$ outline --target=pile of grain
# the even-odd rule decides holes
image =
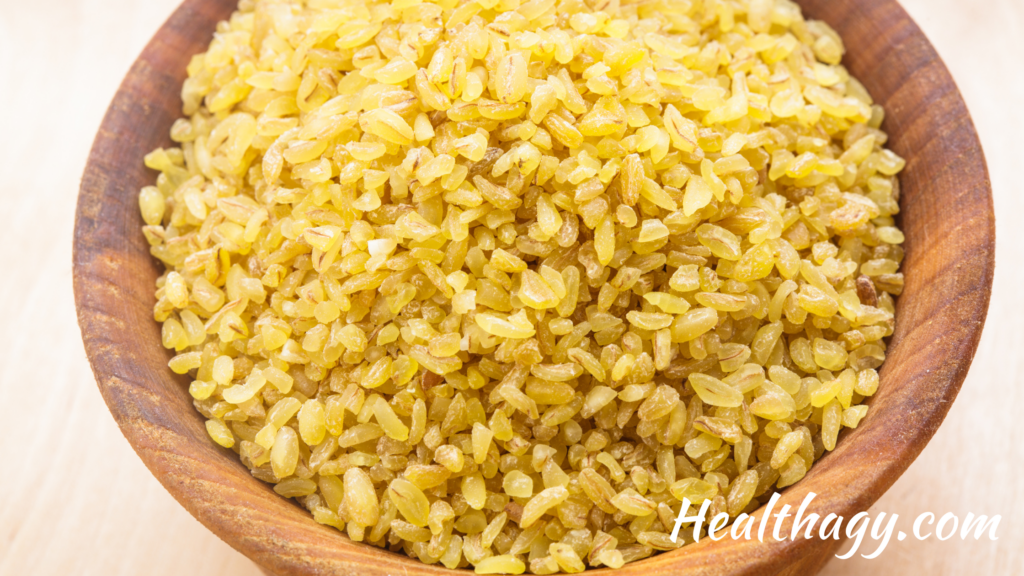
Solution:
[[[145,161],[161,175],[139,195],[146,238],[168,271],[158,282],[156,313],[174,372],[195,376],[190,391],[214,441],[236,451],[253,474],[351,538],[452,568],[473,565],[478,572],[578,572],[589,566],[618,566],[686,543],[668,538],[683,497],[734,517],[757,508],[774,490],[798,482],[818,458],[866,415],[894,322],[893,297],[901,292],[902,233],[894,226],[903,160],[884,148],[883,112],[840,64],[843,42],[826,24],[806,20],[789,0],[474,0],[289,0],[243,0],[229,21],[221,23],[207,52],[193,58],[182,93],[185,115],[170,132],[181,147],[154,151]]]

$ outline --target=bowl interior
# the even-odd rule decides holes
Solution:
[[[438,574],[447,570],[354,542],[336,531],[316,524],[309,514],[252,477],[232,452],[212,444],[187,392],[188,380],[170,373],[158,326],[152,319],[154,281],[162,271],[139,231],[143,223],[137,208],[137,191],[154,180],[141,159],[151,149],[172,144],[166,134],[181,110],[179,94],[189,57],[205,50],[217,22],[231,14],[237,0],[186,0],[145,49],[119,90],[98,133],[82,183],[75,230],[74,277],[79,320],[86,349],[101,392],[126,437],[153,473],[182,505],[220,537],[270,571],[281,574]],[[985,161],[971,119],[951,77],[927,39],[894,0],[800,0],[807,16],[827,21],[844,37],[847,47],[846,65],[886,110],[890,146],[909,161],[902,178],[902,226],[906,236],[905,290],[898,302],[898,320],[870,413],[856,430],[845,432],[836,450],[818,462],[802,481],[785,491],[779,505],[797,506],[809,492],[818,494],[809,512],[848,516],[868,508],[907,468],[937,429],[958,392],[977,347],[988,306],[994,268],[994,215]],[[706,541],[626,566],[616,574],[666,573],[737,574],[813,574],[840,543],[829,541]]]

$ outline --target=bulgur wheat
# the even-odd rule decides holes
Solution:
[[[155,313],[174,373],[192,375],[189,391],[213,441],[236,452],[253,474],[351,538],[452,568],[474,566],[478,573],[556,573],[622,565],[687,543],[669,538],[683,498],[733,517],[756,508],[775,491],[799,481],[845,427],[855,428],[866,415],[894,324],[894,298],[902,291],[903,236],[895,225],[903,160],[886,148],[882,110],[841,64],[843,41],[825,23],[805,20],[790,0],[392,0],[241,0],[237,12],[219,25],[208,50],[192,59],[182,93],[185,114],[170,130],[177,147],[153,151],[145,160],[160,176],[139,194],[145,237],[168,271],[157,282]]]

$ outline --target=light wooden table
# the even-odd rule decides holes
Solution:
[[[174,501],[141,464],[107,412],[89,371],[76,323],[71,286],[72,225],[78,184],[92,137],[119,81],[147,40],[176,5],[178,0],[29,0],[0,4],[0,211],[0,436],[0,575],[259,575],[254,565],[211,534]],[[999,220],[998,267],[990,317],[974,368],[948,418],[924,453],[872,511],[899,512],[906,528],[920,512],[1003,515],[999,542],[894,542],[879,559],[834,561],[824,570],[826,575],[1018,574],[1024,566],[1024,422],[1017,414],[1024,401],[1024,300],[1019,295],[1024,282],[1024,227],[1024,196],[1019,193],[1024,115],[1024,1],[903,0],[936,45],[957,78],[978,125],[991,167]]]

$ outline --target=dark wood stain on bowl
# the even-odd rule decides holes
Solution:
[[[304,510],[275,494],[268,485],[253,478],[230,451],[218,448],[206,435],[202,417],[192,408],[185,377],[175,377],[166,366],[169,356],[160,345],[160,331],[152,316],[154,281],[162,270],[148,252],[137,205],[137,191],[155,179],[141,161],[149,150],[170,144],[167,134],[181,107],[179,92],[189,57],[204,50],[217,23],[234,10],[235,0],[186,0],[150,43],[124,80],[98,132],[81,184],[74,243],[74,284],[81,333],[99,388],[121,430],[150,470],[178,501],[212,531],[270,573],[282,575],[347,574],[441,574],[447,570],[349,540],[335,530],[318,525]],[[803,481],[785,491],[781,503],[796,507],[810,491],[819,494],[810,512],[846,516],[867,509],[903,473],[938,428],[960,388],[977,347],[988,307],[994,269],[995,234],[991,190],[984,157],[967,109],[949,73],[926,38],[895,0],[800,0],[808,16],[828,21],[843,36],[849,52],[845,63],[886,110],[891,147],[910,162],[902,178],[902,226],[906,236],[906,288],[898,304],[898,322],[869,415],[856,430],[845,432],[836,450],[816,464]],[[707,541],[626,566],[618,575],[809,575],[818,571],[841,544],[833,541]]]

